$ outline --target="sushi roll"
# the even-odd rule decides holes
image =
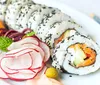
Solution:
[[[38,25],[39,25],[43,18],[45,16],[51,12],[51,11],[55,10],[55,9],[45,6],[41,6],[41,8],[35,11],[31,14],[29,19],[28,22],[28,28],[30,28],[36,32],[36,29]]]
[[[67,19],[66,15],[59,10],[55,10],[50,13],[51,14],[46,15],[39,25],[38,24],[36,35],[37,33],[37,35],[41,40],[45,42],[45,38],[47,38],[45,36],[48,31],[48,29],[49,31],[53,23],[58,22],[59,22],[63,21]]]
[[[5,20],[6,24],[10,27],[8,28],[12,28],[15,29],[16,18],[22,6],[27,4],[28,3],[30,2],[26,2],[18,1],[20,2],[13,3],[8,6],[6,11]]]
[[[36,10],[41,7],[41,6],[32,2],[27,4],[23,6],[22,6],[21,10],[20,10],[18,15],[17,16],[16,21],[16,25],[15,29],[18,29],[18,31],[22,31],[23,29],[27,28],[27,23],[32,12]]]
[[[76,29],[80,29],[79,25],[75,24],[77,23],[72,23],[73,21],[69,16],[68,17],[65,21],[59,22],[55,22],[48,31],[45,36],[46,36],[45,41],[51,48],[54,48],[54,41],[58,41],[56,40],[60,37],[58,36],[62,36],[60,35],[65,33],[64,32],[68,29],[74,29],[72,28]]]
[[[58,42],[55,49],[54,49],[52,57],[53,61],[52,65],[57,68],[63,71],[63,70],[67,72],[68,73],[80,75],[84,75],[94,72],[100,68],[100,49],[99,47],[92,39],[85,36],[81,34],[75,30],[75,31],[74,35],[70,35],[68,34],[66,38],[62,39],[59,43]]]

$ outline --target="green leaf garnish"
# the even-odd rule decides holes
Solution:
[[[31,36],[35,35],[35,32],[33,31],[28,33],[27,32],[26,36]]]
[[[5,37],[1,36],[0,39],[0,50],[7,52],[7,48],[13,41],[13,40],[7,37]]]

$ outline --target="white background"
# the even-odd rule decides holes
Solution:
[[[99,16],[100,18],[100,0],[60,0],[58,1],[62,1],[67,4],[67,5],[76,9],[79,11],[80,11],[88,15],[91,15],[89,14],[93,13]]]

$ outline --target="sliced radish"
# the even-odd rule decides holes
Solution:
[[[10,51],[7,53],[5,54],[8,56],[19,56],[24,54],[28,52],[32,52],[34,50],[40,53],[43,58],[44,58],[44,52],[39,46],[32,44],[34,45],[32,45],[29,47],[25,47],[23,46],[22,48]]]
[[[12,30],[8,30],[4,35],[5,37],[9,37],[9,35],[11,35],[13,33],[19,33],[17,31],[10,29]]]
[[[27,48],[23,48],[21,49],[16,51],[13,50],[11,50],[15,52],[9,52],[9,53],[5,55],[7,56],[3,58],[1,62],[2,64],[2,62],[6,62],[8,63],[4,65],[7,65],[5,66],[11,69],[21,69],[30,68],[32,65],[32,61],[33,63],[32,55],[31,57],[29,53],[35,50]],[[17,51],[18,51],[18,52],[17,53]]]
[[[13,69],[17,69],[15,70],[20,69],[26,69],[31,67],[32,65],[33,60],[32,59],[30,55],[28,54],[30,53],[27,53],[23,55],[16,58],[16,57],[10,60],[10,58],[6,59],[8,63],[9,62],[12,62],[10,64],[6,65],[8,68]]]
[[[20,44],[29,43],[34,43],[35,45],[39,45],[39,42],[37,38],[31,37],[27,37],[21,40],[23,41],[19,41],[22,43]]]
[[[40,42],[41,41],[37,36],[33,35],[34,36],[30,36],[36,39]]]
[[[2,59],[1,59],[0,63],[1,67],[1,71],[4,71],[5,75],[5,77],[9,77],[10,79],[17,80],[24,80],[33,78],[37,75],[41,75],[44,74],[45,70],[46,70],[45,63],[49,60],[50,56],[50,51],[48,46],[37,38],[36,36],[31,36],[33,37],[27,37],[17,42],[12,43],[8,48],[9,52],[8,51]]]
[[[42,66],[43,59],[44,59],[38,51],[37,53],[34,49],[31,53],[30,51],[30,56],[32,56],[33,60],[33,65],[32,63],[31,69],[33,69],[38,68]]]
[[[42,49],[38,46],[33,44],[29,45],[31,44],[23,44],[23,47],[28,47],[37,51],[40,52],[41,56],[44,57],[44,53],[43,49]]]
[[[0,85],[13,85],[11,84],[5,80],[1,79],[0,80]]]
[[[0,78],[8,78],[8,77],[5,72],[1,69],[1,64],[0,67]],[[0,61],[1,63],[1,59],[3,58],[4,55],[5,57],[5,52],[2,52],[1,50],[0,55]]]
[[[37,73],[36,76],[37,77],[42,76],[45,72],[47,68],[45,65],[46,64],[42,64],[42,66],[40,68],[32,70]]]
[[[14,42],[6,49],[11,50],[17,49],[21,47],[22,47],[23,44],[30,44],[31,45],[32,44],[39,45],[39,43],[38,39],[37,39],[33,37],[27,37],[19,41],[15,42]]]
[[[34,78],[36,75],[36,73],[32,71],[27,71],[29,70],[25,71],[26,70],[22,71],[19,71],[19,73],[13,74],[7,74],[8,77],[13,80],[25,80]]]
[[[12,70],[6,67],[7,64],[10,63],[12,63],[7,61],[9,59],[5,57],[6,58],[1,59],[0,66],[3,72],[8,73],[17,73],[19,71],[15,70]]]
[[[37,73],[32,71],[27,69],[28,70],[22,69],[24,70],[19,70],[19,73],[25,74],[32,73]]]
[[[8,46],[7,50],[9,51],[17,49],[21,47],[20,43],[14,42],[9,46]]]
[[[49,48],[45,43],[41,42],[40,41],[40,46],[43,50],[45,54],[45,57],[44,62],[47,62],[49,60],[50,56],[50,49]]]
[[[4,79],[8,78],[8,77],[4,71],[0,68],[0,78],[6,78]]]
[[[4,66],[7,65],[8,62],[1,62],[4,57],[6,57],[5,54],[7,53],[1,53],[0,56],[0,72],[3,76],[4,74],[7,78],[6,73],[15,73],[19,71],[14,71],[9,69]],[[0,76],[3,77],[1,75]]]
[[[17,70],[13,70],[6,67],[7,66],[3,66],[1,67],[4,73],[5,71],[5,74],[15,74],[19,72]]]
[[[19,33],[11,33],[13,34],[9,35],[9,39],[10,38],[15,42],[21,40],[22,38],[25,34],[21,33],[17,32]]]
[[[19,56],[32,51],[34,49],[26,47],[23,47],[15,50],[12,50],[6,53],[6,55],[10,57],[10,56],[14,57],[12,56]]]
[[[44,75],[47,69],[47,68],[48,67],[44,66],[43,67],[37,75],[37,77],[40,76]]]
[[[26,34],[33,31],[31,30],[33,29],[28,28],[25,29],[21,32]]]

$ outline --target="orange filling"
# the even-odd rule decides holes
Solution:
[[[61,37],[58,37],[58,38],[54,40],[54,46],[55,46],[64,39],[70,37],[71,30],[72,31],[76,31],[73,29],[68,29],[59,36]]]
[[[62,40],[64,37],[64,32],[61,36],[54,41],[54,46],[56,46],[61,40],[62,42]]]
[[[0,29],[5,29],[5,27],[4,23],[0,20]]]
[[[74,51],[78,45],[78,48],[82,50],[86,56],[84,59],[84,61],[79,64],[76,65],[76,67],[82,67],[92,65],[96,60],[96,53],[92,48],[88,47],[87,46],[86,44],[82,44],[78,43],[80,44],[75,44],[70,46],[69,48],[74,48]],[[82,56],[81,55],[81,57],[82,57]]]

